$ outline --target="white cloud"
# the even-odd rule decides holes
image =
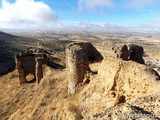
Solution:
[[[81,21],[77,23],[72,25],[64,25],[63,28],[59,29],[66,32],[83,32],[81,31],[90,32],[97,32],[95,33],[100,32],[108,32],[112,31],[110,32],[124,31],[128,30],[128,27],[124,26],[120,26],[115,24],[110,23],[102,24],[96,24],[83,21]]]
[[[55,23],[53,22],[57,21],[57,18],[55,14],[50,7],[45,4],[46,3],[41,2],[37,2],[33,0],[17,0],[13,3],[11,3],[6,0],[2,0],[2,8],[0,8],[0,28],[8,28],[25,29],[23,28],[34,29],[32,28],[36,29],[52,27]]]
[[[129,0],[128,3],[129,6],[132,7],[139,7],[148,6],[160,3],[160,1],[158,0]]]
[[[104,8],[113,7],[111,6],[122,7],[126,7],[124,6],[131,7],[138,7],[151,6],[156,4],[160,4],[160,0],[124,0],[121,2],[117,2],[113,0],[78,0],[78,9],[81,11],[89,10],[93,10],[97,8],[100,9],[103,7]]]
[[[97,8],[98,7],[109,7],[113,6],[113,4],[112,0],[78,0],[78,8],[80,11],[89,10],[93,10]]]
[[[65,32],[91,32],[95,33],[102,32],[140,32],[155,31],[160,31],[160,27],[159,25],[147,24],[140,25],[134,26],[129,25],[121,26],[113,23],[97,24],[87,22],[83,21],[81,21],[75,24],[69,25],[62,25],[64,26],[59,29],[59,30]]]

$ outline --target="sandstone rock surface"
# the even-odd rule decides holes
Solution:
[[[85,42],[75,42],[77,43],[72,43],[67,46],[66,51],[66,62],[68,73],[69,74],[68,77],[69,82],[68,87],[69,93],[73,95],[75,93],[76,87],[78,84],[82,83],[85,77],[85,74],[87,74],[87,72],[91,72],[89,65],[90,62],[100,61],[104,58],[102,56],[91,43]]]
[[[103,61],[99,67],[98,73],[86,87],[85,85],[85,87],[80,94],[80,102],[82,106],[85,106],[88,111],[88,116],[92,115],[96,113],[101,109],[103,112],[104,108],[109,108],[119,104],[128,103],[137,99],[138,98],[144,97],[155,93],[159,91],[159,87],[160,85],[158,81],[156,80],[157,76],[151,73],[153,72],[147,66],[131,61],[124,61],[120,59],[116,59],[113,57],[107,57],[107,58],[103,60]]]
[[[110,57],[121,58],[123,60],[128,61],[126,60],[131,60],[137,62],[141,64],[144,64],[145,62],[143,58],[144,50],[142,46],[134,44],[125,45],[123,44],[115,44],[106,42],[102,42],[104,43],[101,43],[96,46],[102,55],[106,57]]]
[[[117,58],[120,58],[124,60],[129,60],[129,51],[127,47],[127,45],[118,45],[120,46],[116,45],[118,46],[113,46],[112,49],[116,55]]]

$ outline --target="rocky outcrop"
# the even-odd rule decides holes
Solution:
[[[129,59],[137,62],[141,64],[144,64],[145,62],[143,59],[144,50],[142,46],[137,45],[133,44],[129,45],[129,52],[130,54]]]
[[[114,44],[106,42],[103,42],[96,45],[96,46],[103,56],[108,57],[110,57],[121,58],[121,59],[126,61],[131,60],[137,62],[141,64],[144,64],[145,63],[143,58],[144,50],[142,46],[137,45],[133,44],[129,45],[118,44]]]
[[[91,72],[90,68],[89,67],[89,63],[92,62],[102,60],[103,58],[102,56],[92,44],[87,42],[79,42],[75,43],[72,43],[67,46],[66,53],[66,62],[69,75],[68,80],[69,80],[68,89],[68,90],[70,94],[74,94],[76,89],[76,86],[81,83],[83,83],[85,76],[87,73]],[[144,64],[143,55],[144,51],[142,46],[141,48],[141,46],[132,44],[133,45],[121,45],[105,44],[105,46],[104,48],[107,48],[103,50],[98,47],[100,51],[103,55],[105,57],[112,57],[119,58],[125,61],[127,61],[131,60],[137,62],[141,64]],[[159,78],[160,77],[156,78],[159,79]]]
[[[136,98],[140,98],[154,93],[159,91],[159,82],[155,79],[157,79],[157,76],[153,73],[151,69],[150,70],[147,66],[131,61],[125,61],[117,58],[111,57],[107,57],[107,58],[103,60],[101,64],[99,65],[98,74],[90,81],[89,85],[85,86],[81,92],[80,95],[81,101],[80,99],[80,104],[86,108],[89,112],[85,114],[88,116],[90,114],[91,116],[96,113],[100,110],[104,111],[104,108],[108,109],[116,105],[126,103],[136,100]],[[97,106],[96,108],[94,107]]]
[[[142,119],[145,120],[159,120],[160,118],[160,104],[158,104],[158,101],[160,101],[160,97],[159,93],[157,93],[144,97],[138,98],[130,103],[122,103],[118,105],[112,107],[108,109],[104,110],[100,112],[95,113],[94,115],[90,116],[87,115],[88,111],[87,110],[83,110],[82,114],[88,119],[91,120],[103,120],[101,119],[108,120],[114,120],[112,119],[119,120],[138,120]]]
[[[159,60],[155,60],[149,61],[150,60],[145,60],[145,64],[151,68],[151,70],[152,68],[154,72],[155,70],[155,74],[159,74],[159,80],[160,78],[160,61]]]
[[[47,50],[42,48],[43,47],[39,48],[30,47],[27,49],[27,53],[40,53],[49,54],[49,52]]]
[[[68,73],[68,81],[69,79],[68,89],[69,93],[73,95],[75,93],[76,87],[78,84],[82,83],[84,78],[87,73],[87,72],[91,72],[91,71],[89,67],[89,63],[91,62],[100,61],[104,58],[102,56],[91,43],[85,42],[75,42],[77,43],[72,43],[67,46],[66,51],[66,61]]]
[[[18,71],[19,76],[20,84],[27,83],[26,77],[28,74],[32,74],[36,79],[38,83],[39,83],[42,78],[43,78],[42,65],[43,64],[46,62],[46,56],[45,54],[41,54],[25,53],[19,53],[15,54],[16,67]]]
[[[127,45],[118,45],[120,46],[116,45],[118,46],[113,46],[112,49],[115,54],[117,58],[120,58],[124,60],[129,60],[129,51],[127,47]]]

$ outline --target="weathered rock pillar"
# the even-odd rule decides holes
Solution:
[[[75,93],[77,85],[81,83],[83,83],[83,79],[84,79],[86,73],[91,71],[89,67],[89,62],[92,62],[101,60],[104,58],[101,55],[91,43],[83,42],[79,42],[77,43],[72,43],[67,46],[66,51],[66,62],[68,73],[68,90],[69,94],[73,95]]]
[[[43,58],[39,57],[40,58],[36,58],[36,81],[38,85],[43,77],[43,71],[42,66],[43,62]]]
[[[83,82],[84,77],[86,73],[89,69],[89,65],[88,61],[86,57],[86,53],[85,53],[86,51],[80,46],[76,46],[76,45],[73,47],[69,46],[66,52],[67,54],[67,60],[68,76],[69,82],[68,87],[69,93],[73,95],[75,93],[75,89],[78,84]]]
[[[24,83],[26,83],[26,79],[25,76],[24,71],[21,66],[21,61],[17,59],[16,62],[17,67],[19,76],[20,84],[20,85]]]

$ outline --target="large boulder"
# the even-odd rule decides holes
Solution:
[[[130,45],[129,45],[130,59],[131,60],[135,61],[141,64],[144,64],[145,62],[143,58],[144,51],[143,47],[138,45],[132,44]]]

